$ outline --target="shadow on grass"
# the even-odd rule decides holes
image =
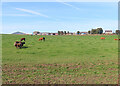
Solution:
[[[24,46],[21,48],[29,48],[25,46]]]

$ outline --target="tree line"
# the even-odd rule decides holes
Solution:
[[[64,35],[69,34],[69,31],[58,31],[58,35]]]
[[[98,29],[93,29],[90,31],[89,29],[88,34],[102,34],[103,33],[103,29],[101,28],[96,28]],[[80,34],[80,31],[77,31],[77,34]]]
[[[103,29],[102,28],[98,28],[96,29],[92,29],[88,31],[88,34],[103,34]],[[58,35],[64,35],[69,34],[69,31],[58,31]],[[118,35],[120,35],[120,30],[116,30],[115,33]],[[78,35],[82,32],[79,31],[77,31],[77,35]]]

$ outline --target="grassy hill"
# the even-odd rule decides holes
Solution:
[[[46,41],[38,41],[39,38],[43,36],[39,36],[35,35],[36,36],[24,35],[17,35],[11,34],[13,35],[2,35],[2,53],[3,79],[3,83],[12,83],[16,84],[21,83],[27,84],[25,83],[36,84],[34,83],[44,84],[49,84],[47,83],[54,84],[84,84],[117,84],[118,74],[118,42],[113,39],[118,38],[117,35],[94,36],[44,36],[46,38]],[[14,45],[15,40],[19,40],[25,36],[26,40],[25,48],[20,49],[16,49]],[[100,37],[106,37],[106,39],[101,41]]]

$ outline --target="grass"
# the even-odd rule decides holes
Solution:
[[[26,83],[33,84],[84,84],[117,84],[118,76],[118,42],[113,39],[118,38],[117,35],[113,35],[95,36],[44,36],[46,38],[46,41],[38,41],[39,38],[43,36],[39,36],[21,35],[2,35],[2,55],[3,79],[3,83],[22,84],[28,84]],[[27,38],[26,39],[26,41],[25,48],[20,49],[16,49],[14,45],[13,45],[16,40],[21,40],[19,39],[23,37]],[[106,39],[101,41],[100,37],[106,37]]]

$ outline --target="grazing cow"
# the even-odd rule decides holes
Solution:
[[[38,41],[43,40],[45,41],[45,37],[43,37],[39,39],[40,40]]]
[[[22,46],[26,43],[25,42],[21,42]]]
[[[101,39],[105,39],[105,37],[101,37]]]
[[[21,38],[20,42],[21,41],[24,40],[25,42],[25,38]]]
[[[18,47],[21,48],[22,46],[22,45],[21,41],[16,41],[14,44],[14,45],[17,49]]]
[[[115,39],[113,40],[117,40],[119,39]]]
[[[16,41],[14,44],[14,45],[17,49],[18,47],[21,48],[22,48],[22,47],[25,43],[26,42]]]
[[[113,39],[116,40],[120,40],[120,39]]]

